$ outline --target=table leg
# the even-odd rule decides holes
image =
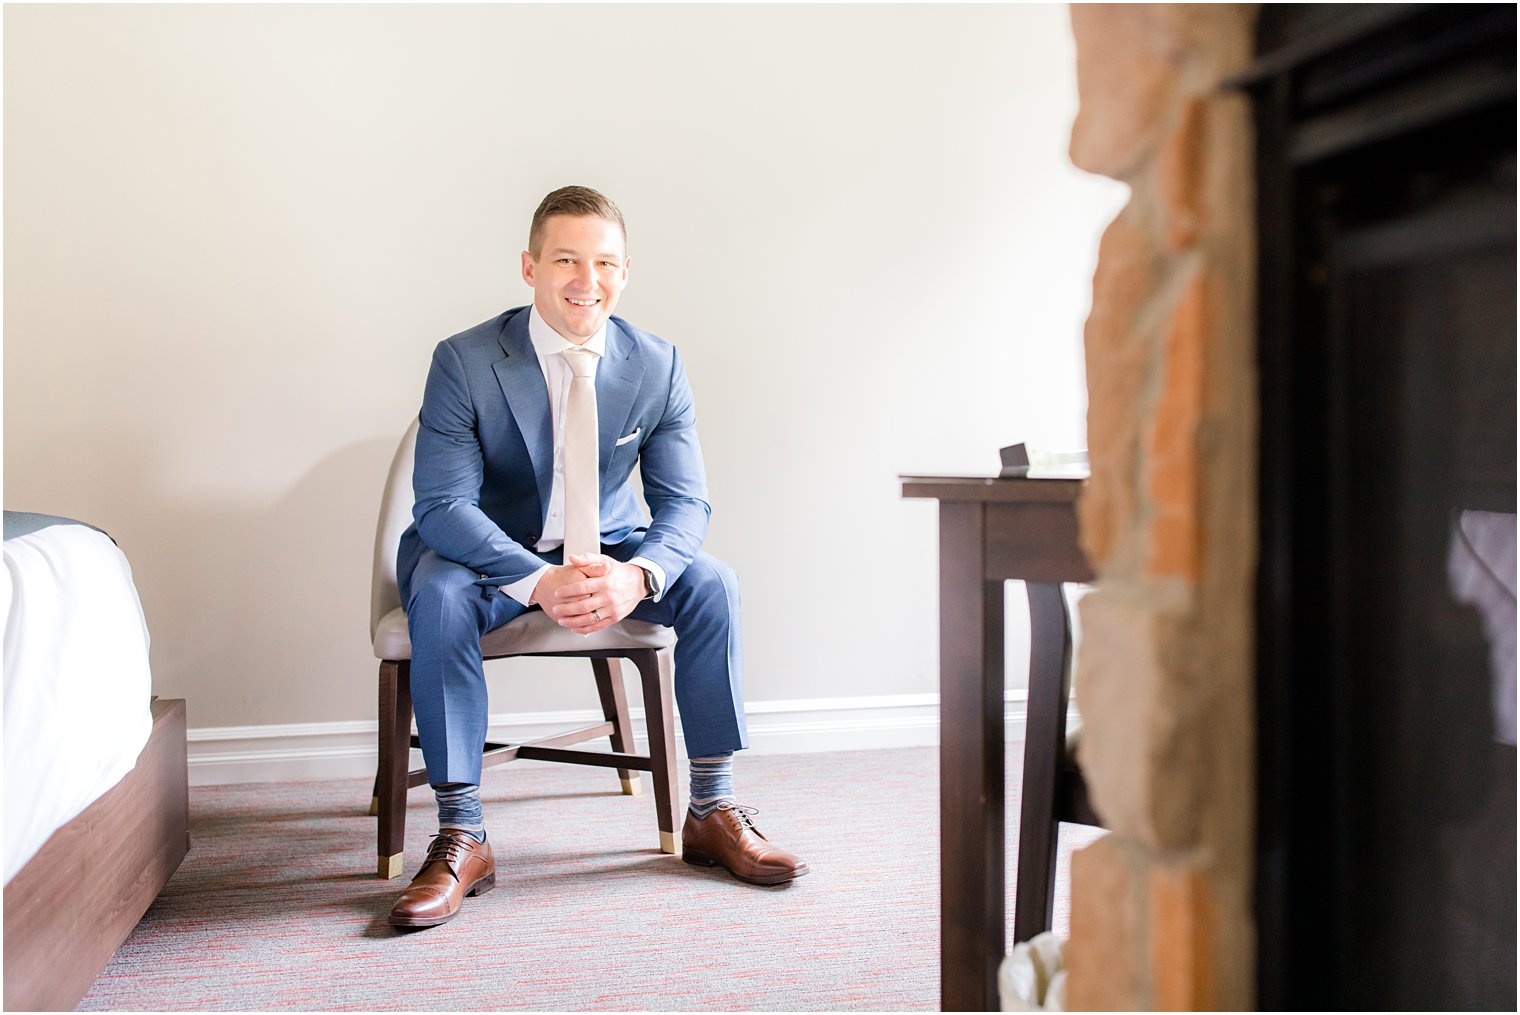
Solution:
[[[998,1011],[997,970],[1003,956],[1005,919],[1004,814],[1004,738],[1003,581],[988,579],[984,549],[986,515],[982,504],[946,503],[940,504],[940,615],[941,985],[942,1011]]]
[[[1014,923],[1014,942],[1026,941],[1051,927],[1055,884],[1058,832],[1055,807],[1061,768],[1065,750],[1066,712],[1069,698],[1072,637],[1067,605],[1060,584],[1027,583],[1031,623],[1028,703],[1026,723]]]

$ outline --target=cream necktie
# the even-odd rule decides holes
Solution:
[[[598,426],[594,379],[598,359],[593,352],[578,348],[565,350],[563,354],[573,374],[566,404],[563,439],[564,493],[565,511],[564,552],[566,563],[572,553],[600,553],[598,446]]]

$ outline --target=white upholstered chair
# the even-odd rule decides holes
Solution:
[[[679,853],[678,808],[673,712],[673,632],[659,625],[627,620],[587,637],[569,632],[535,609],[481,638],[485,659],[519,656],[564,656],[590,659],[605,721],[519,745],[487,741],[483,757],[486,768],[520,758],[618,768],[625,794],[639,793],[638,771],[651,772],[662,852]],[[378,869],[381,877],[392,878],[402,873],[407,789],[427,783],[427,769],[409,770],[409,749],[414,746],[410,677],[411,648],[406,617],[400,601],[396,571],[397,544],[411,520],[413,501],[412,475],[418,422],[414,420],[399,444],[385,485],[377,528],[372,584],[371,633],[375,657],[379,660],[379,764],[370,812],[378,818]],[[619,659],[629,659],[640,674],[646,713],[649,754],[636,754]],[[611,752],[571,747],[602,736],[610,739]]]

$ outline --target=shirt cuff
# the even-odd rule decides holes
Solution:
[[[655,562],[641,556],[636,556],[627,562],[642,568],[649,572],[652,578],[654,593],[651,601],[659,602],[663,596],[666,580],[663,568]]]
[[[538,583],[545,573],[551,570],[552,566],[547,564],[528,576],[510,584],[499,587],[501,591],[525,606],[530,606],[532,596],[536,589]]]

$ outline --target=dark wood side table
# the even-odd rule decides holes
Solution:
[[[1004,580],[1026,581],[1031,617],[1031,649],[1015,915],[1015,941],[1026,940],[1051,926],[1058,821],[1096,823],[1079,773],[1066,751],[1066,712],[1070,686],[1071,628],[1061,583],[1089,581],[1095,576],[1080,548],[1075,503],[1083,481],[945,476],[902,476],[902,496],[940,501],[940,657],[941,1005],[944,1011],[998,1011],[997,972],[1005,947],[1004,690]]]

